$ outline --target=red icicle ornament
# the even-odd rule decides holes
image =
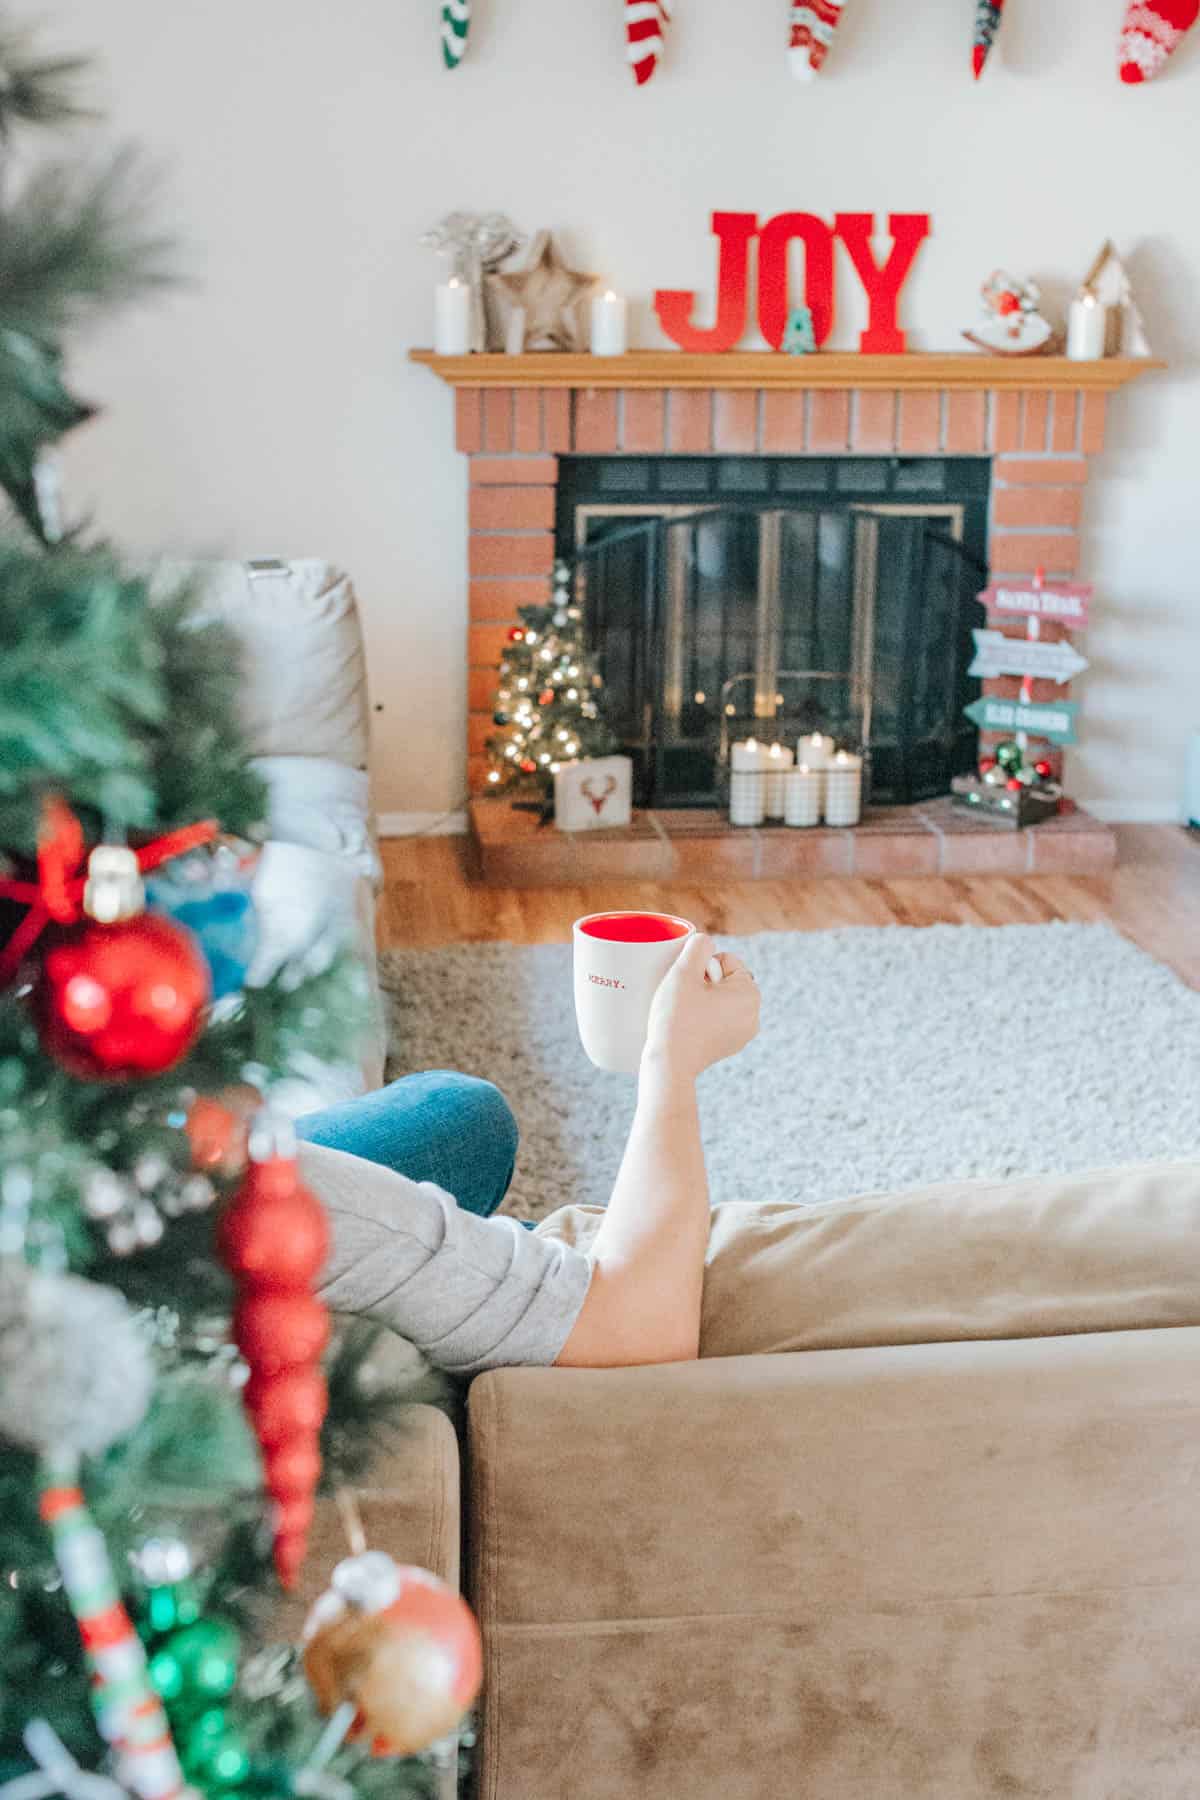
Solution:
[[[275,1504],[274,1558],[279,1579],[285,1588],[293,1587],[304,1559],[321,1467],[319,1441],[328,1398],[320,1361],[329,1337],[328,1314],[311,1289],[328,1253],[328,1225],[319,1200],[298,1180],[293,1129],[285,1121],[265,1120],[256,1124],[250,1140],[250,1163],[242,1183],[223,1214],[217,1236],[219,1253],[237,1283],[238,1298],[233,1321],[234,1339],[250,1370],[243,1400],[261,1446],[266,1488]]]

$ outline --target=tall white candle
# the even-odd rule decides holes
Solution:
[[[834,740],[832,736],[818,732],[800,738],[797,750],[797,759],[812,769],[823,768],[832,761],[834,753]]]
[[[591,305],[591,353],[598,356],[624,355],[628,347],[628,311],[625,299],[608,290],[602,295],[594,296]]]
[[[765,763],[765,781],[764,810],[766,818],[781,819],[785,815],[785,780],[794,760],[792,750],[776,742],[769,747]]]
[[[789,827],[812,827],[820,823],[824,783],[822,770],[811,768],[802,762],[784,775],[785,797],[784,822]]]
[[[505,352],[509,355],[523,355],[525,345],[527,313],[525,307],[515,306],[509,316],[506,329]]]
[[[1069,304],[1066,354],[1070,360],[1093,360],[1102,358],[1105,353],[1107,329],[1107,308],[1101,304],[1094,293],[1086,292]]]
[[[731,746],[730,807],[730,821],[732,825],[755,826],[763,823],[766,779],[765,768],[767,757],[766,749],[753,738]]]
[[[856,825],[861,816],[862,757],[844,751],[838,751],[825,771],[824,815],[826,823],[832,826],[846,827]]]
[[[454,276],[448,283],[438,285],[435,291],[435,315],[434,348],[437,354],[447,356],[467,354],[470,348],[471,318],[471,287]]]

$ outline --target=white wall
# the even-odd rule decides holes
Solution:
[[[956,348],[984,275],[999,262],[1063,299],[1109,233],[1129,253],[1155,348],[1173,365],[1113,399],[1109,445],[1088,494],[1083,569],[1099,590],[1082,689],[1085,744],[1071,762],[1075,792],[1117,817],[1176,816],[1185,734],[1200,725],[1196,563],[1200,537],[1195,319],[1200,305],[1200,217],[1192,177],[1200,138],[1200,27],[1156,86],[1125,91],[1115,77],[1115,40],[1124,0],[1013,6],[982,85],[969,79],[972,0],[850,0],[824,77],[801,89],[786,69],[786,0],[680,0],[667,68],[642,92],[624,70],[621,0],[477,0],[470,56],[453,76],[440,67],[437,0],[216,0],[172,9],[155,0],[51,0],[56,33],[102,53],[104,90],[120,133],[142,139],[167,165],[168,218],[188,248],[196,289],[111,329],[80,358],[79,378],[112,412],[81,437],[69,461],[74,490],[129,547],[325,555],[352,570],[364,603],[377,731],[377,799],[385,811],[451,809],[464,788],[465,462],[453,451],[451,392],[404,359],[408,346],[428,342],[435,261],[415,240],[449,208],[505,209],[525,227],[554,226],[578,261],[639,300],[644,343],[651,342],[648,299],[656,286],[712,287],[710,210],[930,210],[935,226],[905,298],[913,347]],[[835,343],[853,342],[855,308],[844,303]]]

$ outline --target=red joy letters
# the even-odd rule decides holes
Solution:
[[[763,336],[772,348],[780,348],[790,308],[788,255],[793,240],[802,241],[805,251],[805,301],[812,314],[815,340],[819,347],[828,338],[835,320],[834,241],[841,239],[870,302],[868,326],[860,335],[860,350],[871,355],[904,351],[906,338],[897,323],[898,299],[920,248],[932,230],[929,214],[890,214],[887,219],[893,247],[881,266],[870,244],[875,216],[867,213],[838,213],[831,227],[811,212],[782,213],[760,225],[754,213],[716,212],[711,224],[719,246],[717,317],[711,329],[699,328],[691,323],[697,295],[689,290],[659,290],[654,305],[664,332],[683,350],[696,353],[732,351],[745,333],[748,317],[750,246],[756,235],[759,240],[758,317]]]

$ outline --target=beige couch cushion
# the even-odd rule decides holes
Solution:
[[[816,1206],[729,1204],[714,1208],[704,1292],[701,1353],[706,1356],[1025,1337],[1200,1324],[1200,1162],[1155,1164],[1087,1174],[992,1182],[955,1182],[905,1193],[879,1195]],[[538,1230],[588,1247],[603,1214],[596,1208],[567,1208],[551,1216]]]

